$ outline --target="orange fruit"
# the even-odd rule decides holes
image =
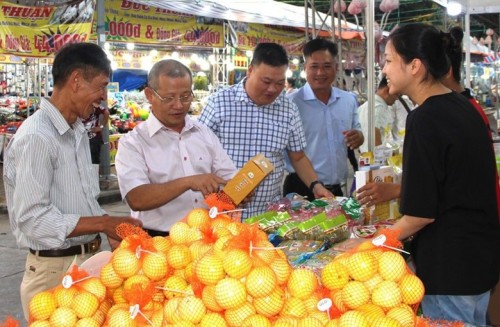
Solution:
[[[184,268],[192,261],[191,254],[188,247],[183,244],[175,244],[171,246],[167,254],[167,261],[170,266],[175,269],[180,269]]]
[[[268,295],[273,292],[277,285],[277,281],[276,276],[273,270],[267,266],[263,266],[252,269],[246,278],[245,284],[248,294],[254,297],[263,297]]]
[[[92,317],[95,313],[99,307],[100,302],[96,296],[91,293],[87,292],[80,292],[75,295],[72,302],[71,307],[75,313],[78,318]]]
[[[180,317],[179,313],[178,308],[181,298],[171,298],[173,299],[164,302],[163,314],[165,322],[167,322],[171,324],[175,323],[181,320]]]
[[[388,280],[397,282],[407,273],[406,264],[405,260],[400,254],[393,251],[386,251],[379,257],[378,268],[379,273],[384,280]]]
[[[308,316],[309,317],[305,317],[300,320],[297,327],[323,327],[323,323],[314,317]]]
[[[231,235],[226,235],[228,236],[223,236],[221,237],[214,243],[213,248],[214,253],[222,259],[224,258],[227,250],[227,246],[228,242],[234,237]]]
[[[398,285],[393,281],[383,281],[376,286],[372,293],[371,300],[372,298],[372,303],[381,307],[386,310],[394,307],[400,304],[402,300],[402,294],[400,289]]]
[[[205,225],[210,223],[211,218],[210,218],[208,210],[203,208],[198,208],[191,210],[186,217],[186,221],[190,228],[199,228]]]
[[[349,266],[347,266],[350,275],[354,280],[358,281],[363,282],[371,278],[377,271],[378,267],[376,259],[368,252],[356,252],[350,257],[349,262]]]
[[[230,249],[226,254],[223,259],[223,266],[224,270],[230,277],[238,279],[247,276],[250,271],[252,267],[252,261],[248,253],[242,250],[236,249]]]
[[[243,231],[244,227],[244,225],[238,222],[230,222],[226,227],[227,231],[228,229],[232,235],[237,236]]]
[[[171,299],[177,297],[181,297],[185,296],[186,289],[188,284],[187,283],[184,279],[178,276],[170,276],[165,282],[163,286],[164,290],[163,291],[164,294],[167,299]]]
[[[341,262],[337,261],[333,261],[328,263],[321,272],[321,279],[322,285],[331,290],[344,288],[343,287],[347,284],[349,280],[349,272],[347,268]]]
[[[369,280],[365,281],[364,284],[366,286],[370,293],[373,292],[373,291],[378,284],[384,280],[381,276],[381,275],[377,273],[371,277]]]
[[[252,327],[256,326],[263,327],[271,327],[271,324],[269,320],[264,316],[258,314],[254,314],[246,318],[241,326],[246,327]]]
[[[415,326],[416,321],[416,317],[414,313],[411,309],[411,308],[407,306],[405,307],[401,306],[399,307],[395,307],[391,309],[387,312],[386,316],[392,318],[396,320],[400,323],[402,327],[411,327]]]
[[[292,296],[296,297],[300,299],[305,299],[313,294],[316,290],[318,286],[318,281],[316,275],[311,270],[304,268],[300,268],[292,271],[289,278],[287,285],[288,290]]]
[[[77,289],[73,287],[67,288],[65,288],[61,285],[57,287],[56,288],[53,293],[56,301],[57,307],[70,307],[72,302],[73,297],[78,293]]]
[[[200,322],[200,327],[225,327],[228,325],[227,324],[225,320],[220,314],[216,313],[209,313],[205,314]]]
[[[215,285],[208,285],[203,288],[202,295],[202,300],[204,304],[207,308],[208,309],[212,311],[217,312],[223,311],[223,309],[217,302],[215,296]]]
[[[338,310],[340,310],[340,312],[345,312],[349,309],[348,308],[344,303],[342,300],[342,291],[340,290],[336,290],[331,292],[331,298],[333,303]]]
[[[307,316],[307,310],[302,300],[298,298],[294,297],[289,297],[289,298],[285,300],[285,303],[281,312],[281,315],[286,316],[290,316],[298,318],[302,318]]]
[[[289,316],[279,316],[275,321],[273,326],[276,327],[295,327],[297,326],[300,319],[295,317]]]
[[[143,275],[134,275],[124,281],[123,285],[123,289],[126,291],[130,291],[134,286],[135,285],[139,285],[143,291],[146,288],[150,283],[151,282],[147,276]]]
[[[275,288],[273,292],[266,296],[262,297],[254,298],[253,304],[255,308],[256,312],[266,317],[271,317],[277,315],[282,309],[284,305],[285,301],[285,295],[283,290],[279,288]]]
[[[189,248],[193,261],[197,259],[206,253],[211,249],[211,246],[203,241],[204,240],[200,240],[193,242],[189,247]]]
[[[412,305],[421,302],[425,292],[424,286],[421,280],[416,276],[412,274],[407,274],[400,280],[399,285],[401,290],[402,296],[402,301],[407,304]]]
[[[57,306],[56,299],[53,293],[46,291],[36,294],[30,301],[29,306],[29,310],[30,318],[34,320],[48,320],[49,318],[56,309]]]
[[[259,241],[255,242],[252,246],[258,248],[256,249],[252,249],[251,247],[251,252],[250,254],[252,258],[257,258],[261,260],[268,265],[275,259],[277,258],[276,249],[272,243],[268,241],[266,236],[266,239]]]
[[[77,316],[73,310],[69,308],[58,308],[54,311],[50,317],[50,322],[52,326],[65,327],[74,327],[77,321]]]
[[[187,223],[183,222],[177,222],[171,226],[169,233],[169,236],[171,240],[174,244],[182,244],[187,243],[190,239],[191,241],[191,229],[189,225]]]
[[[150,280],[157,281],[163,278],[168,274],[168,270],[167,259],[165,255],[158,253],[145,253],[142,258],[142,271]]]
[[[94,295],[98,298],[99,302],[102,302],[106,297],[106,288],[103,284],[100,279],[96,277],[92,277],[81,282],[79,285],[82,289]]]
[[[244,285],[238,280],[230,277],[226,277],[218,282],[215,289],[215,297],[218,304],[224,309],[232,309],[237,307],[241,305],[245,302],[247,297],[247,293]]]
[[[374,320],[373,325],[373,326],[382,327],[401,327],[401,325],[397,320],[390,317],[384,316],[383,317],[379,317]]]
[[[206,312],[206,308],[202,300],[193,296],[188,296],[181,299],[178,306],[179,316],[182,320],[186,320],[196,324],[200,322]]]
[[[339,319],[339,327],[368,327],[370,326],[364,314],[358,311],[352,310],[344,313]],[[377,325],[373,325],[377,327],[379,326]]]
[[[109,262],[101,269],[100,274],[100,279],[103,285],[108,288],[113,289],[119,287],[123,282],[123,278],[118,275],[115,271],[111,262]]]
[[[114,252],[111,261],[113,268],[117,275],[123,278],[127,278],[133,275],[137,274],[140,268],[140,263],[135,253],[127,249],[121,248],[117,248]]]
[[[88,317],[78,320],[75,326],[76,327],[100,327],[101,325],[96,319],[89,317]]]
[[[366,303],[370,300],[370,294],[368,290],[361,281],[350,281],[341,291],[342,302],[350,309],[355,309],[360,306]]]
[[[116,304],[125,303],[127,302],[123,295],[123,287],[121,286],[114,290],[112,294],[113,302]]]
[[[385,314],[384,310],[380,307],[372,303],[366,303],[356,308],[356,312],[357,311],[365,313],[365,316],[370,324],[373,325],[373,321],[378,317],[381,316],[385,316]]]
[[[268,266],[275,272],[277,279],[278,286],[279,285],[283,285],[287,283],[292,269],[286,258],[282,258],[280,257],[273,260],[273,262]]]
[[[168,237],[156,236],[152,238],[153,246],[158,252],[166,253],[172,244],[172,242],[170,238]]]
[[[207,253],[202,257],[198,260],[194,266],[194,273],[201,282],[206,285],[214,285],[220,280],[225,277],[223,262],[219,257],[211,253]]]
[[[240,326],[242,325],[244,320],[250,316],[254,315],[256,313],[255,309],[252,304],[248,302],[244,302],[243,304],[237,307],[230,309],[226,310],[224,314],[225,315],[225,319],[229,326]]]
[[[120,307],[116,309],[111,311],[111,309],[108,315],[108,319],[107,326],[112,327],[134,327],[138,326],[137,321],[131,318],[131,315],[128,309]]]

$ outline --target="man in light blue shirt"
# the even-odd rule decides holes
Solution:
[[[331,86],[335,80],[337,66],[336,59],[338,51],[336,44],[328,40],[322,39],[315,39],[310,41],[304,46],[303,53],[305,61],[306,84],[298,90],[287,97],[298,106],[305,133],[307,146],[304,151],[311,161],[320,181],[335,195],[339,196],[343,195],[340,185],[347,179],[347,148],[356,149],[363,143],[364,139],[358,118],[357,101],[353,94]],[[284,194],[293,192],[311,197],[310,187],[301,182],[290,165],[287,164],[287,169],[290,173],[287,177],[284,184]]]

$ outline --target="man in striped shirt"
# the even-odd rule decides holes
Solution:
[[[110,217],[98,204],[99,189],[97,172],[91,162],[88,136],[82,121],[92,113],[94,104],[104,99],[111,70],[110,62],[102,49],[95,44],[82,43],[65,46],[55,57],[52,70],[55,89],[50,99],[42,99],[41,108],[25,121],[11,140],[6,150],[4,165],[4,182],[8,210],[12,232],[20,248],[29,249],[24,276],[21,286],[21,300],[26,319],[29,318],[28,306],[30,300],[35,294],[54,287],[61,282],[61,278],[74,259],[78,265],[100,249],[100,232],[107,235],[111,245],[116,246],[120,238],[116,233],[116,226],[121,223],[129,223],[140,226],[140,221],[129,217]]]
[[[317,175],[304,152],[306,142],[300,116],[296,106],[281,94],[285,86],[286,74],[288,67],[288,56],[283,46],[273,43],[259,43],[255,49],[253,57],[245,79],[240,83],[213,95],[208,101],[199,120],[213,130],[220,140],[224,148],[235,164],[237,168],[241,168],[249,159],[259,153],[263,154],[271,161],[275,168],[273,172],[262,182],[256,190],[255,195],[247,205],[247,209],[243,215],[244,219],[265,212],[268,204],[281,198],[281,186],[283,179],[285,163],[285,152],[289,156],[291,163],[298,175],[306,185],[310,186],[315,197],[333,196],[317,179]]]

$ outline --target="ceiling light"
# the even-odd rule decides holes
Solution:
[[[462,6],[459,2],[453,1],[449,1],[447,5],[447,11],[448,15],[452,16],[456,16],[460,14],[462,11]]]

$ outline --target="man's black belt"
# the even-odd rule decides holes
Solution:
[[[165,237],[169,236],[169,232],[167,231],[161,231],[149,229],[143,229],[152,237],[160,236]]]
[[[64,257],[97,252],[100,248],[101,242],[101,238],[99,233],[94,240],[85,244],[81,245],[76,245],[65,249],[43,250],[37,250],[29,249],[30,253],[37,255],[41,257]]]

